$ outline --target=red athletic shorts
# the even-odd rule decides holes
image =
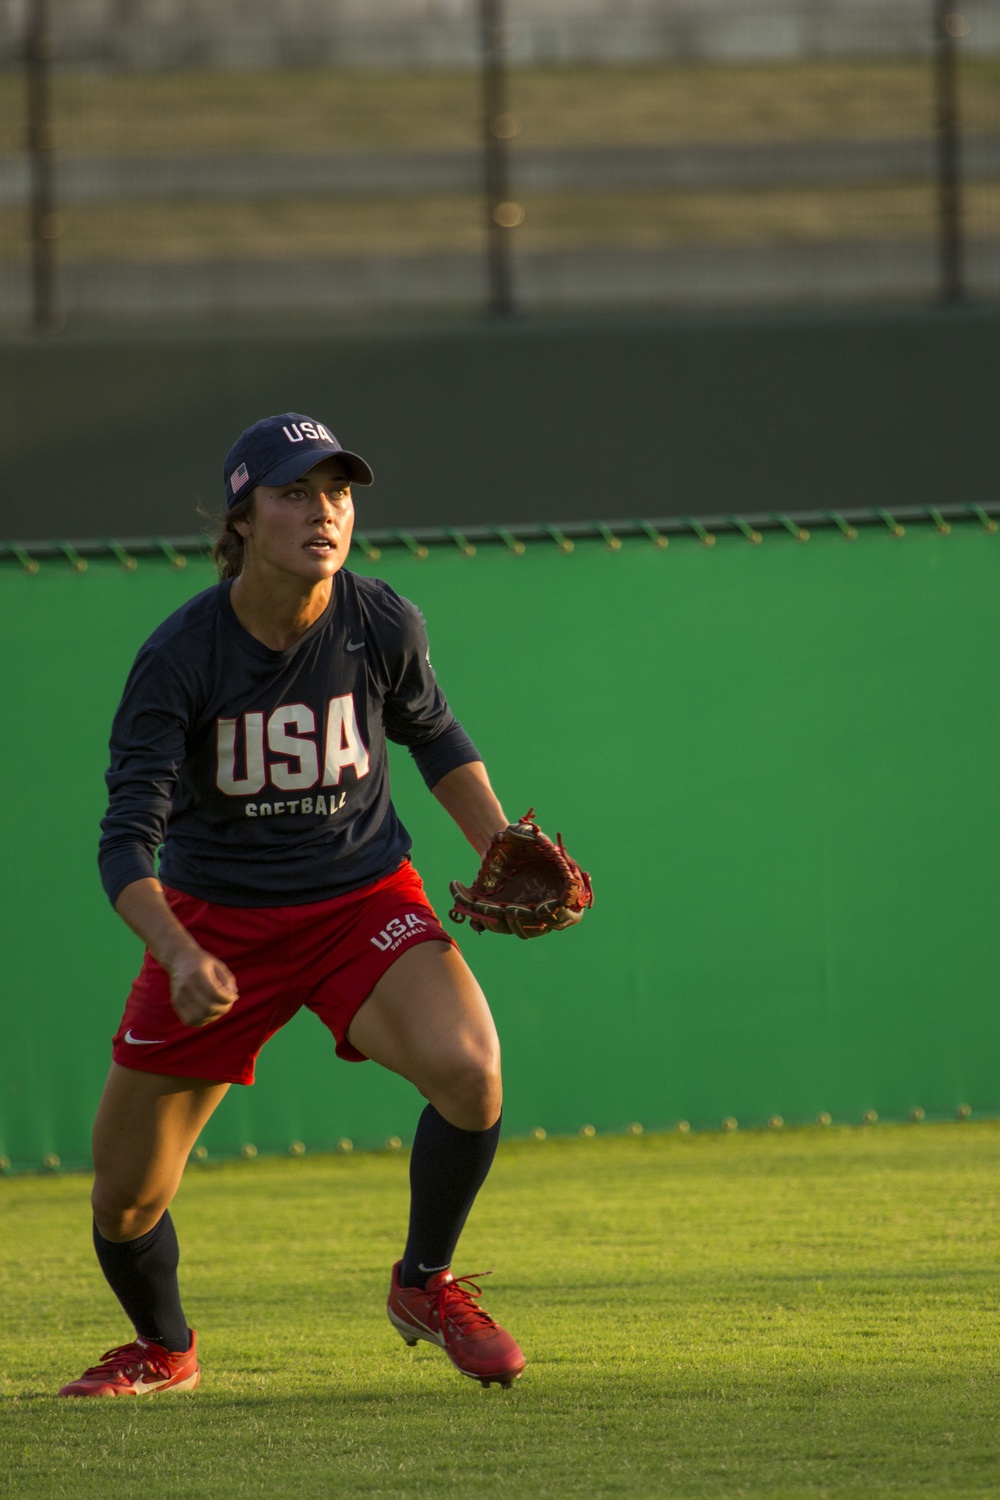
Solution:
[[[166,898],[175,915],[207,952],[226,963],[236,978],[240,997],[226,1015],[199,1028],[183,1025],[172,1008],[168,975],[148,951],[130,993],[113,1045],[113,1060],[124,1067],[161,1074],[252,1085],[256,1058],[263,1044],[303,1006],[314,1012],[333,1034],[338,1055],[353,1062],[366,1060],[347,1040],[347,1031],[358,1009],[400,954],[422,942],[436,939],[457,946],[444,930],[429,903],[419,876],[408,859],[397,871],[365,887],[322,902],[273,908],[243,908],[214,904],[165,887]]]

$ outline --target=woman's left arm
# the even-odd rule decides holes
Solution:
[[[443,775],[432,788],[433,794],[453,819],[479,856],[484,855],[494,835],[508,825],[508,820],[491,786],[483,761],[472,761],[459,766]]]

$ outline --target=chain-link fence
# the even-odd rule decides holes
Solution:
[[[6,326],[55,327],[141,319],[231,321],[411,309],[451,310],[833,303],[985,297],[1000,294],[1000,4],[982,0],[386,0],[376,8],[357,0],[0,0],[0,316]]]

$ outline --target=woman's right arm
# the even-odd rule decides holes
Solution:
[[[238,997],[234,976],[223,963],[204,951],[171,911],[155,873],[156,850],[162,843],[193,712],[194,691],[186,673],[178,672],[176,662],[147,644],[139,652],[129,676],[112,728],[108,774],[109,804],[102,826],[99,860],[105,890],[116,911],[168,973],[174,1010],[185,1025],[202,1026],[226,1013]]]
[[[166,971],[170,979],[172,1004],[180,1020],[188,1026],[202,1026],[225,1015],[238,997],[236,981],[228,967],[203,949],[173,914],[165,898],[159,880],[151,877],[133,881],[120,892],[115,903],[116,911]]]

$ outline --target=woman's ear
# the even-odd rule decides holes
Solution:
[[[245,541],[252,535],[252,522],[254,511],[254,499],[251,495],[249,505],[243,513],[236,517],[231,518],[230,525]]]

